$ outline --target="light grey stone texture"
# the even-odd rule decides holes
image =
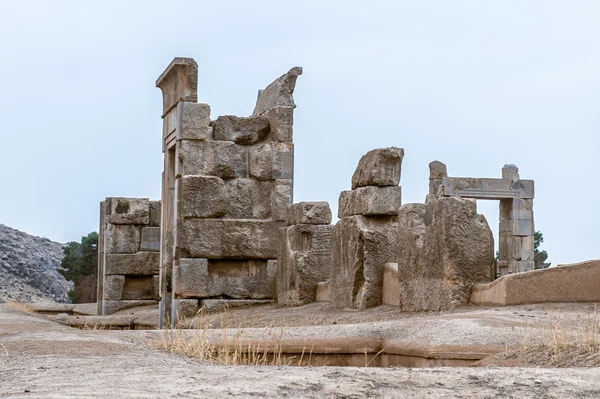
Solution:
[[[220,116],[213,123],[213,138],[217,141],[231,141],[241,145],[250,145],[258,143],[268,136],[270,131],[268,118],[265,116],[249,117],[227,116]]]
[[[257,99],[257,103],[252,115],[256,116],[264,114],[273,108],[284,107],[295,108],[295,105],[293,97],[297,77],[302,74],[302,67],[295,67],[274,81],[263,90],[260,91]]]
[[[297,306],[315,301],[316,297],[317,284],[331,277],[331,237],[332,225],[299,224],[282,228],[283,238],[280,243],[281,248],[278,260],[277,285],[277,299],[279,305]]]
[[[141,240],[139,250],[142,251],[160,251],[160,227],[145,227],[141,229]]]
[[[268,111],[267,116],[269,121],[272,141],[277,142],[285,142],[289,143],[293,142],[293,108],[285,107],[276,107]]]
[[[182,140],[178,147],[178,158],[177,175],[194,175],[215,176],[225,179],[242,178],[247,177],[247,147],[236,145],[235,143],[226,141],[212,141]]]
[[[272,199],[271,210],[271,218],[274,220],[279,220],[284,221],[286,217],[287,208],[292,204],[293,200],[293,194],[292,179],[276,179],[275,182]]]
[[[105,273],[107,275],[113,275],[117,274],[122,275],[149,275],[158,274],[159,270],[159,252],[139,252],[134,254],[106,254]]]
[[[234,219],[268,219],[271,215],[272,198],[275,182],[271,181],[260,181],[253,179],[236,179],[229,181],[225,185],[223,198],[220,203],[224,208],[227,218]]]
[[[398,272],[400,307],[403,311],[435,311],[455,308],[468,302],[472,286],[477,283],[486,283],[491,281],[492,266],[494,261],[494,247],[493,236],[484,216],[477,214],[475,201],[467,199],[442,197],[434,200],[424,206],[420,204],[408,204],[401,207],[398,216]]]
[[[294,153],[294,147],[293,143],[275,143],[272,143],[274,153],[273,154],[273,160],[272,175],[274,179],[293,179]]]
[[[384,264],[396,261],[397,255],[397,216],[377,217],[351,216],[339,220],[333,229],[332,240],[332,262],[331,303],[338,308],[349,308],[364,309],[381,305],[383,283],[382,279]]]
[[[532,219],[522,219],[520,220],[512,220],[513,228],[512,232],[514,236],[533,236],[534,232],[534,223]]]
[[[430,175],[429,180],[429,194],[430,200],[438,196],[439,189],[443,182],[443,178],[448,176],[447,173],[447,169],[445,164],[439,161],[434,161],[429,164]]]
[[[274,294],[276,267],[276,263],[265,260],[251,260],[217,259],[213,260],[196,258],[182,258],[175,268],[174,285],[174,292],[177,298],[212,298],[222,296],[241,299],[245,298],[260,299],[274,298]]]
[[[181,177],[181,187],[180,200],[182,216],[185,218],[195,217],[200,218],[214,218],[224,216],[227,211],[227,195],[224,182],[221,178],[214,176],[186,175]]]
[[[107,216],[107,222],[111,224],[132,224],[145,225],[149,224],[150,202],[147,198],[127,198],[113,197],[106,200],[109,201],[109,209],[110,213]]]
[[[143,306],[156,305],[159,303],[154,300],[121,300],[117,301],[107,300],[103,302],[103,315],[108,315],[113,314],[119,311],[136,307]]]
[[[117,225],[108,223],[104,231],[104,236],[105,242],[104,251],[108,254],[121,254],[134,253],[138,252],[140,244],[140,229],[139,225]]]
[[[179,108],[180,124],[177,130],[177,139],[182,140],[206,140],[211,138],[212,129],[210,126],[210,106],[207,104],[201,103],[179,102]]]
[[[253,148],[249,151],[249,173],[251,177],[260,180],[285,179],[291,179],[293,176],[293,143],[271,143],[257,146]]]
[[[502,179],[514,180],[515,181],[520,180],[519,171],[518,167],[516,165],[512,164],[508,164],[503,167],[502,172]]]
[[[332,214],[328,202],[324,201],[317,202],[301,202],[290,205],[287,209],[286,225],[288,226],[300,224],[329,225],[332,219]]]
[[[171,327],[174,328],[178,327],[178,323],[185,319],[194,317],[197,315],[199,308],[199,304],[198,300],[194,299],[173,299],[171,303]]]
[[[360,215],[378,216],[385,215],[396,215],[401,205],[401,186],[395,186],[380,187],[376,186],[368,186],[366,187],[360,187],[354,190],[343,191],[340,195],[338,209],[338,217],[341,218],[349,216]]]
[[[125,283],[125,275],[106,275],[104,281],[103,300],[108,300],[117,301],[123,299],[123,291]]]
[[[279,221],[265,220],[200,219],[184,219],[179,231],[180,251],[182,257],[220,259],[218,258],[235,259],[276,259],[279,247],[279,229],[284,223]]]
[[[499,200],[511,198],[531,199],[534,198],[534,182],[531,180],[519,180],[515,181],[506,179],[477,178],[448,177],[443,179],[444,194],[448,196],[458,196],[466,198],[487,199],[494,199]]]
[[[162,214],[161,213],[161,202],[160,200],[158,201],[150,201],[149,220],[149,226],[152,227],[160,227],[161,223]]]
[[[194,59],[182,57],[176,57],[169,65],[156,81],[156,86],[161,89],[163,96],[163,116],[181,101],[195,103],[197,102],[198,72],[198,66]]]
[[[404,155],[404,151],[402,148],[390,147],[371,150],[361,158],[352,178],[352,189],[368,186],[394,186],[400,184],[401,172],[401,166]]]

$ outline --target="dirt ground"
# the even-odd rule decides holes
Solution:
[[[232,397],[305,398],[362,398],[366,397],[413,398],[511,398],[600,398],[599,368],[514,368],[510,367],[434,368],[293,367],[279,366],[222,366],[173,355],[150,348],[147,341],[160,332],[152,331],[116,331],[76,329],[0,305],[0,397],[17,398],[90,398],[101,397],[130,398],[228,398]],[[401,335],[402,327],[375,324],[375,333],[372,325],[361,333],[358,325],[346,324],[344,333],[379,334],[396,332]],[[477,316],[458,315],[453,319],[463,323],[438,322],[438,328],[456,328],[468,326]],[[431,316],[415,316],[410,324],[416,326],[416,330],[406,332],[408,338],[419,329],[434,325]],[[289,329],[292,336],[301,336],[306,329]],[[543,314],[543,310],[521,310],[523,317],[532,312]],[[510,309],[490,324],[495,323],[516,310]],[[465,331],[457,341],[468,340],[470,331]],[[395,323],[389,320],[375,323]],[[456,335],[456,329],[448,333]],[[436,342],[431,335],[429,341]]]

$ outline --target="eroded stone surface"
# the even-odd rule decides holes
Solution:
[[[181,178],[181,192],[182,214],[183,218],[197,217],[206,218],[223,216],[227,212],[227,208],[225,184],[221,178],[214,176],[186,175]]]
[[[140,244],[140,229],[138,225],[122,225],[108,224],[104,233],[105,237],[105,241],[104,249],[106,253],[113,254],[117,254],[134,253],[138,252]]]
[[[404,155],[404,151],[402,148],[390,147],[371,150],[361,158],[352,179],[352,189],[368,186],[393,186],[399,184],[401,176],[401,166]]]
[[[249,145],[254,144],[264,139],[270,133],[269,124],[269,119],[265,116],[249,117],[227,116],[220,116],[213,123],[213,134],[214,140],[221,141],[231,141],[241,145]]]
[[[332,218],[332,213],[329,204],[325,201],[320,201],[316,202],[301,202],[290,205],[287,209],[286,225],[290,226],[298,224],[330,225]]]
[[[202,140],[206,140],[210,138],[212,130],[210,126],[210,107],[208,104],[198,103],[182,102],[180,105],[180,125],[178,129],[178,139]]]
[[[375,186],[370,186],[366,187],[360,187],[354,190],[343,191],[340,195],[338,209],[338,218],[357,215],[369,215],[373,216],[392,215],[396,215],[401,205],[401,186],[395,186],[381,187]]]
[[[113,224],[132,224],[145,225],[149,224],[150,202],[147,198],[123,198],[113,197],[109,199],[109,212],[107,216],[107,222]]]
[[[155,252],[140,252],[133,254],[106,254],[105,275],[111,275],[115,274],[124,275],[149,275],[158,274],[159,268],[159,253]]]
[[[298,67],[295,67],[277,79],[264,89],[259,92],[257,103],[252,115],[255,116],[262,115],[273,108],[282,107],[295,108],[295,105],[293,97],[297,77],[302,74],[302,68]]]

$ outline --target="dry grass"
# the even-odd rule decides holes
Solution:
[[[8,301],[10,302],[7,302],[8,307],[26,313],[32,313],[30,314],[36,313],[34,309],[31,305],[26,303],[16,302]]]
[[[219,324],[220,328],[220,336],[210,332],[215,331],[206,315],[200,314],[193,320],[193,328],[183,330],[182,325],[190,325],[188,321],[182,320],[177,328],[161,331],[158,336],[149,344],[154,348],[164,350],[170,353],[225,365],[291,365],[295,359],[282,355],[281,344],[283,332],[282,328],[269,328],[269,338],[265,340],[255,340],[249,339],[241,327],[244,322],[238,321],[234,325],[230,312],[223,312]],[[303,352],[298,362],[301,364],[304,356]]]

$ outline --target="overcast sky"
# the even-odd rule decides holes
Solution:
[[[160,198],[162,164],[161,141],[161,93],[153,84],[174,56],[194,57],[199,66],[199,101],[211,104],[213,119],[223,114],[250,115],[259,90],[295,65],[305,68],[296,85],[295,144],[295,200],[327,200],[336,209],[339,192],[350,187],[350,179],[360,157],[370,149],[388,146],[404,147],[406,153],[402,169],[403,202],[423,202],[428,188],[428,163],[436,159],[446,163],[451,176],[500,177],[503,164],[514,163],[520,168],[521,177],[536,180],[536,197],[534,201],[536,228],[544,234],[544,245],[553,263],[567,263],[600,257],[598,239],[600,185],[594,179],[598,174],[600,111],[600,1],[480,1],[251,1],[8,1],[0,0],[0,114],[1,118],[0,223],[60,242],[73,241],[98,228],[99,201],[108,196]],[[477,202],[497,237],[498,201]]]

